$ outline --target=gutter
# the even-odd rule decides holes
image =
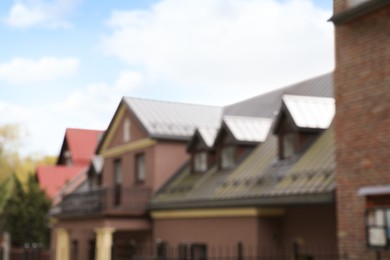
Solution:
[[[305,195],[277,196],[278,197],[273,196],[257,198],[245,198],[241,199],[221,200],[210,200],[188,201],[179,201],[165,202],[167,203],[151,202],[148,206],[148,211],[159,210],[172,210],[183,209],[206,208],[238,207],[248,206],[269,207],[292,206],[315,205],[331,205],[335,203],[335,196],[334,192],[327,192],[329,193],[324,193]]]

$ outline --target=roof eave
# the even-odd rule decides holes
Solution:
[[[371,0],[364,3],[360,4],[355,7],[353,7],[339,13],[333,15],[328,21],[332,22],[336,25],[342,25],[362,16],[366,15],[370,13],[386,6],[390,4],[389,0]]]
[[[219,200],[210,200],[188,201],[182,201],[160,202],[156,202],[149,204],[149,210],[164,210],[203,208],[233,207],[246,207],[250,206],[261,207],[270,207],[311,205],[328,204],[335,204],[335,195],[333,190],[329,192],[294,195],[262,197],[247,198],[243,199]]]
[[[191,136],[182,136],[176,135],[178,136],[172,135],[166,135],[156,134],[152,134],[151,133],[150,138],[157,140],[164,141],[170,141],[183,142],[187,142],[191,140]]]

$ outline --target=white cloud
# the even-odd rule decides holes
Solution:
[[[331,15],[331,10],[321,10],[308,0],[291,0],[282,2],[270,0],[162,0],[146,11],[113,11],[107,23],[112,29],[112,33],[104,37],[102,45],[106,52],[123,60],[132,66],[143,66],[148,76],[156,81],[169,80],[186,89],[197,87],[203,94],[205,90],[223,91],[226,98],[231,94],[230,100],[251,96],[270,89],[276,86],[281,86],[316,75],[331,71],[334,65],[333,56],[333,26],[326,21]]]
[[[78,70],[79,66],[79,60],[76,58],[64,58],[46,57],[38,60],[34,60],[22,58],[15,58],[8,62],[4,63],[0,63],[0,80],[4,80],[10,83],[15,84],[22,84],[36,82],[53,80],[58,78],[72,75]]]
[[[25,155],[37,152],[41,154],[49,154],[56,155],[61,147],[63,135],[66,128],[71,127],[104,130],[108,125],[122,97],[127,95],[131,95],[134,88],[141,86],[142,78],[136,71],[123,71],[118,74],[118,79],[111,84],[101,83],[91,84],[87,86],[81,87],[67,95],[62,100],[33,106],[16,105],[0,101],[0,124],[10,124],[14,123],[19,124],[27,131],[29,135],[22,143],[20,151]],[[130,88],[124,88],[124,82],[128,82]],[[133,77],[134,81],[129,80]]]
[[[115,88],[122,91],[127,91],[135,89],[140,87],[143,83],[143,81],[142,74],[138,72],[132,71],[122,71],[119,75],[119,77],[115,83]]]
[[[70,25],[65,18],[80,4],[82,0],[53,0],[49,1],[41,0],[15,0],[14,3],[10,9],[9,13],[5,20],[6,24],[13,27],[24,28],[32,27],[36,26],[52,28],[65,27],[69,27]]]

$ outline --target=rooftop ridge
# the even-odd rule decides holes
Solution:
[[[127,100],[129,99],[145,101],[154,102],[171,104],[182,105],[196,106],[203,107],[218,108],[223,109],[223,106],[209,105],[201,104],[186,102],[173,101],[165,100],[154,99],[148,98],[138,97],[124,96],[123,99]]]
[[[284,91],[305,83],[312,81],[315,81],[323,77],[325,77],[333,74],[333,72],[329,72],[324,74],[323,74],[307,79],[303,80],[290,84],[286,86],[281,86],[276,88],[272,90],[266,91],[257,95],[231,104],[224,106],[224,110],[229,107],[232,106],[242,103],[244,103],[250,100],[254,100],[258,98],[259,97],[271,94],[274,94],[283,90],[282,95],[284,95]]]

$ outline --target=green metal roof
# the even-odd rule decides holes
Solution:
[[[279,160],[277,153],[277,140],[275,136],[271,135],[239,163],[235,169],[228,171],[221,171],[215,166],[205,173],[191,173],[189,164],[182,168],[169,183],[156,194],[151,203],[151,207],[156,209],[186,207],[218,206],[263,205],[274,205],[303,203],[332,203],[335,186],[335,179],[334,168],[335,168],[333,126],[324,131],[302,154],[298,154],[287,160]]]

